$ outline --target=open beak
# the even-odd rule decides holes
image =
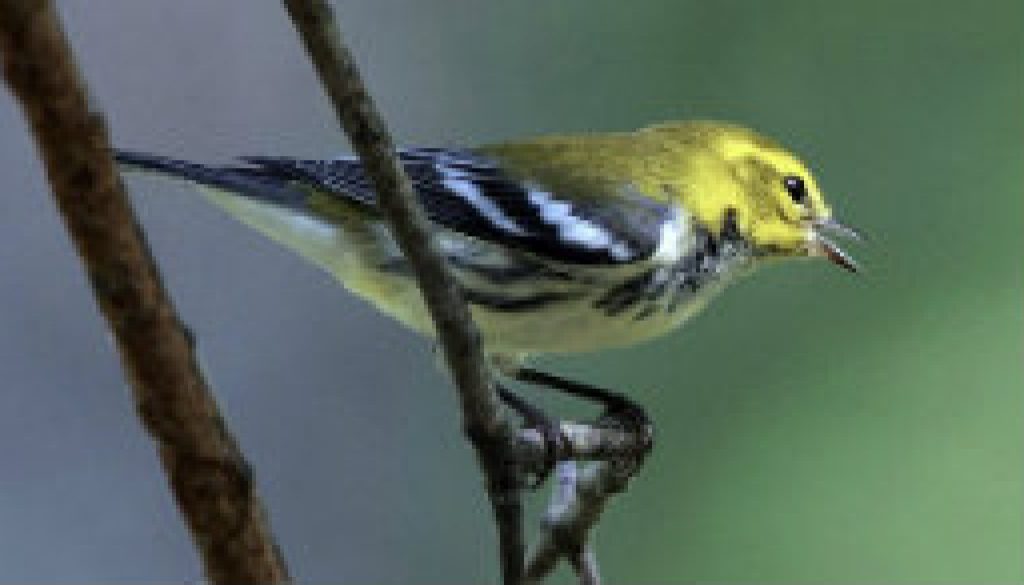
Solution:
[[[859,272],[860,268],[854,259],[839,247],[831,237],[836,236],[845,237],[857,241],[863,241],[864,237],[858,230],[844,225],[833,219],[829,218],[815,221],[812,225],[813,233],[811,244],[811,254],[823,256],[835,264],[853,273]]]

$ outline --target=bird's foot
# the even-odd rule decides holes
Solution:
[[[537,407],[503,386],[497,385],[497,393],[499,398],[522,418],[526,428],[532,428],[538,431],[542,437],[545,447],[545,455],[543,467],[536,473],[534,481],[529,484],[530,489],[536,489],[550,476],[558,460],[559,453],[563,451],[566,440],[561,431],[560,421],[553,419]]]

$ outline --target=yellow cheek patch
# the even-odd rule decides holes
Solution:
[[[772,248],[779,251],[795,253],[806,248],[807,240],[805,229],[799,226],[779,221],[758,221],[751,228],[751,240],[756,246]]]
[[[752,206],[752,200],[744,194],[728,166],[723,164],[722,160],[709,151],[687,151],[687,156],[673,159],[674,164],[647,174],[639,187],[643,192],[663,194],[666,199],[680,205],[703,226],[718,236],[721,232],[728,209],[735,209],[741,233],[745,233],[756,213]]]

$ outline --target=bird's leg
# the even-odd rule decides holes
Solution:
[[[550,476],[558,460],[558,455],[563,449],[565,438],[561,432],[560,422],[550,417],[539,408],[526,400],[499,382],[495,382],[495,391],[501,401],[523,419],[524,427],[535,429],[542,437],[545,447],[545,458],[543,467],[530,487],[534,490]],[[495,374],[508,376],[517,363],[512,357],[490,355],[489,364]],[[433,344],[432,349],[438,367],[445,372],[449,372],[439,345]]]
[[[530,368],[521,367],[508,373],[512,377],[518,381],[559,391],[572,396],[599,403],[606,408],[605,417],[612,418],[620,423],[634,428],[647,429],[651,426],[651,421],[645,410],[638,404],[620,393],[571,380]]]
[[[544,466],[537,476],[530,489],[536,489],[550,476],[558,460],[558,454],[562,449],[565,439],[562,434],[559,421],[550,417],[539,408],[524,399],[501,384],[496,384],[496,391],[499,398],[522,418],[526,427],[536,429],[542,436],[545,446],[545,457]]]

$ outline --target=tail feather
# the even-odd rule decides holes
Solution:
[[[190,181],[200,185],[237,194],[247,198],[254,199],[291,209],[302,210],[306,208],[308,193],[302,187],[286,177],[275,175],[261,168],[237,166],[211,166],[152,154],[120,150],[115,150],[115,159],[125,170],[158,173]]]

